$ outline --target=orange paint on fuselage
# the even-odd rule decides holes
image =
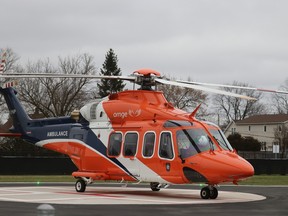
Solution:
[[[235,182],[253,175],[254,171],[253,167],[245,160],[230,150],[224,150],[212,135],[210,134],[209,129],[213,128],[218,130],[218,128],[199,121],[189,114],[181,110],[174,108],[165,98],[161,92],[139,90],[135,91],[126,91],[110,95],[109,100],[103,102],[103,108],[109,119],[107,123],[111,124],[112,128],[111,132],[121,132],[123,136],[121,144],[121,153],[117,156],[109,157],[108,152],[105,156],[88,146],[74,142],[47,143],[44,147],[69,155],[81,173],[92,172],[96,177],[97,173],[102,173],[105,179],[135,181],[136,178],[141,181],[160,182],[159,178],[168,183],[181,184],[192,182],[199,176],[206,182],[213,185],[224,182]],[[185,159],[181,159],[176,136],[177,131],[195,130],[197,129],[203,130],[213,143],[214,147],[196,154]],[[127,132],[137,132],[138,136],[138,141],[136,156],[124,156],[124,138]],[[161,136],[162,133],[170,133],[172,138],[173,152],[173,158],[168,159],[159,156],[159,152]],[[156,138],[153,155],[146,157],[143,156],[143,149],[144,137],[147,132],[153,132]],[[193,123],[189,126],[163,127],[168,120],[183,121]],[[115,164],[115,160],[124,161],[127,166],[124,170],[120,165]],[[134,178],[131,174],[130,170],[136,170],[140,169],[138,175]],[[99,137],[108,149],[107,137]],[[98,128],[96,133],[103,131],[107,131],[107,128]],[[145,166],[143,170],[139,168],[139,164]],[[150,177],[144,176],[149,172]],[[114,162],[110,159],[114,158]]]
[[[114,128],[125,133],[126,131],[120,128],[130,127],[137,131],[140,135],[139,140],[137,158],[148,167],[160,176],[170,182],[179,184],[191,181],[186,178],[183,172],[183,167],[188,167],[198,172],[206,178],[208,182],[215,184],[223,182],[232,182],[254,175],[254,168],[245,160],[236,154],[228,150],[223,150],[208,131],[209,126],[193,118],[189,117],[189,113],[183,111],[175,108],[169,104],[161,92],[143,91],[125,91],[117,94],[111,95],[110,100],[104,103],[103,106],[107,114],[110,118]],[[213,151],[202,152],[185,160],[184,164],[180,158],[176,142],[176,131],[183,129],[183,127],[171,128],[164,128],[163,125],[167,120],[183,120],[193,122],[194,126],[184,128],[187,129],[203,128],[209,135],[213,141],[217,149]],[[173,137],[174,158],[170,161],[159,157],[159,137],[163,131],[171,132]],[[156,140],[155,152],[151,158],[144,158],[141,150],[143,147],[143,137],[146,131],[154,131],[156,135]],[[170,169],[168,172],[165,167],[169,163]]]
[[[101,173],[108,175],[106,178],[100,180],[116,180],[135,181],[135,178],[129,175],[122,169],[104,156],[99,153],[97,153],[81,143],[70,141],[72,142],[65,142],[57,141],[59,142],[48,143],[43,146],[45,148],[65,154],[69,156],[73,162],[80,172]]]

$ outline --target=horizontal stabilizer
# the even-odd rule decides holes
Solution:
[[[0,137],[20,137],[23,135],[20,133],[0,133]]]

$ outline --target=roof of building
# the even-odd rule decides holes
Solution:
[[[280,123],[284,123],[288,121],[288,114],[269,114],[267,115],[257,115],[249,117],[243,120],[237,121],[236,124],[271,124]]]

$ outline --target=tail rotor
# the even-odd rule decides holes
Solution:
[[[7,53],[5,50],[2,54],[1,59],[0,70],[0,74],[3,74],[6,69],[6,59]]]

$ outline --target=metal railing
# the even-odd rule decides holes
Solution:
[[[246,159],[287,159],[288,157],[288,152],[284,153],[282,157],[282,153],[274,153],[271,151],[238,151],[237,154]]]

